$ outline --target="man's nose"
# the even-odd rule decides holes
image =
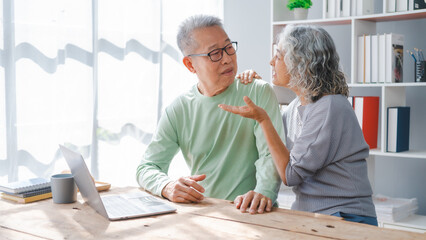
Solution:
[[[223,64],[228,63],[232,60],[231,56],[225,51],[223,50],[222,54],[223,54],[221,61]]]

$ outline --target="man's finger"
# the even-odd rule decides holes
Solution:
[[[262,195],[258,194],[256,194],[252,200],[251,203],[249,212],[251,213],[249,214],[255,214],[257,211]]]
[[[268,201],[266,197],[262,197],[260,201],[258,209],[258,213],[263,213],[267,204]]]
[[[246,210],[249,206],[249,204],[250,204],[253,197],[253,195],[248,193],[248,194],[245,195],[243,199],[242,203],[240,207],[240,209],[242,213],[246,212]]]
[[[241,196],[237,196],[234,201],[234,203],[237,209],[239,209],[241,205],[243,197],[240,195]]]
[[[183,181],[183,183],[187,186],[197,190],[199,192],[204,192],[205,190],[202,186],[195,181],[191,179],[187,178],[184,178]],[[186,192],[188,192],[187,190]]]
[[[269,198],[267,198],[267,202],[266,211],[270,212],[272,209],[273,204],[272,206],[272,200]]]

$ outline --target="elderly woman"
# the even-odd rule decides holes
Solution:
[[[273,68],[273,84],[286,87],[296,93],[297,98],[290,103],[283,116],[285,131],[286,145],[282,142],[266,112],[255,104],[246,96],[244,100],[247,106],[232,106],[220,104],[219,107],[232,113],[256,120],[260,124],[266,139],[276,167],[284,184],[292,187],[297,199],[292,205],[292,209],[339,216],[349,221],[377,225],[375,210],[372,199],[372,190],[367,175],[367,166],[366,159],[369,154],[369,148],[365,140],[352,107],[347,99],[348,89],[344,74],[341,70],[339,64],[339,58],[333,41],[329,34],[322,28],[317,26],[288,25],[279,36],[277,50],[270,64]]]

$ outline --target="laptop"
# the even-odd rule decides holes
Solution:
[[[114,195],[106,195],[101,197],[96,189],[94,181],[81,154],[73,151],[61,145],[59,145],[63,155],[66,161],[69,166],[77,186],[84,200],[98,213],[110,220],[117,220],[149,216],[167,213],[175,212],[177,209],[159,199],[143,191],[126,194]]]

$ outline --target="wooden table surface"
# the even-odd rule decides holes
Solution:
[[[178,209],[176,213],[118,221],[110,221],[98,214],[84,202],[78,193],[78,202],[70,204],[53,204],[52,199],[26,204],[19,204],[5,200],[0,200],[0,239],[113,239],[235,239],[422,239],[426,239],[426,234],[422,234],[382,228],[344,221],[339,218],[325,215],[275,208],[270,213],[251,215],[247,213],[240,213],[230,201],[209,198],[198,204],[174,204]],[[126,188],[115,188],[101,194],[126,193],[140,190],[133,187]]]

